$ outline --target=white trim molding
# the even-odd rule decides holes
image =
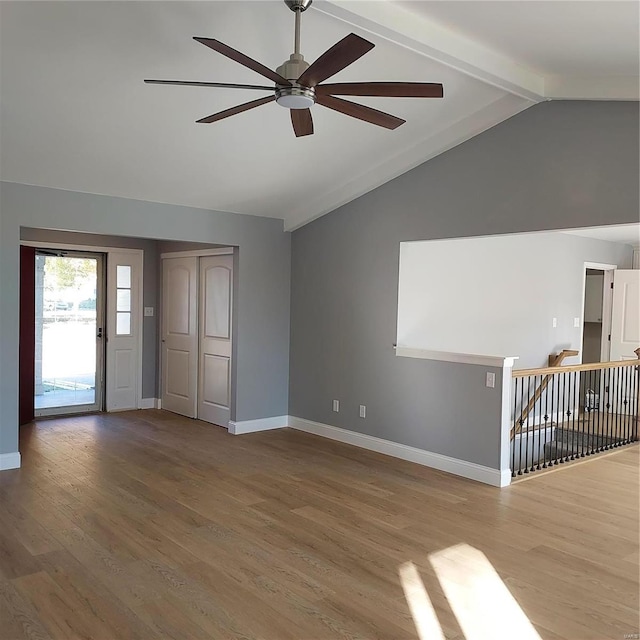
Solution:
[[[498,487],[505,486],[510,483],[510,471],[499,470],[394,442],[293,416],[289,416],[289,424],[291,428],[327,438],[436,469]]]
[[[285,415],[283,416],[278,416],[245,421],[230,421],[228,428],[229,433],[235,435],[239,435],[257,432],[288,427],[289,417]]]
[[[395,346],[396,357],[397,356],[457,363],[471,364],[495,367],[513,367],[514,363],[518,356],[492,356],[476,354],[469,354],[450,352],[436,351],[400,346]]]
[[[141,409],[161,409],[161,403],[160,399],[156,398],[142,398],[139,403],[138,408]]]
[[[0,454],[0,471],[15,469],[19,469],[21,465],[21,455],[18,451],[9,453]]]
[[[180,257],[203,257],[221,255],[232,255],[234,251],[232,247],[224,248],[216,248],[200,250],[178,251],[161,253],[161,259]]]

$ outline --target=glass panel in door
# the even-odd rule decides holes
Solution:
[[[98,410],[102,408],[102,314],[101,293],[102,255],[82,254],[68,252],[63,255],[36,254],[36,339],[35,362],[35,415],[40,416]]]

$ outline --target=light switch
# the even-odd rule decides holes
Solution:
[[[359,417],[361,418],[365,418],[366,416],[366,406],[364,405],[360,405],[359,408]]]
[[[579,328],[581,325],[580,318],[578,317],[574,317],[574,328]]]
[[[491,388],[495,388],[495,373],[493,372],[486,372],[486,387]]]
[[[557,319],[558,318],[554,317],[552,319],[552,327],[555,328],[557,327]]]
[[[154,308],[152,307],[144,307],[144,316],[146,317],[150,317],[154,316]]]
[[[339,412],[339,400],[335,399],[333,401],[333,411],[335,412]]]

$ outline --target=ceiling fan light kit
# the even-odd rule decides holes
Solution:
[[[274,101],[279,105],[290,110],[292,124],[296,137],[311,135],[314,131],[310,107],[317,104],[357,119],[389,129],[394,129],[405,123],[402,119],[366,106],[336,97],[343,95],[355,96],[443,98],[443,86],[438,83],[386,82],[361,82],[320,84],[345,68],[374,48],[374,44],[352,33],[348,35],[329,49],[310,65],[300,53],[300,37],[301,15],[312,4],[312,0],[284,0],[286,4],[295,14],[294,51],[286,61],[274,71],[216,39],[193,37],[197,41],[272,81],[276,86],[161,80],[145,80],[145,83],[156,84],[247,89],[274,92],[271,96],[251,101],[198,120],[197,123],[212,123]]]

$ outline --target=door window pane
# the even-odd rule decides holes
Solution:
[[[127,335],[131,334],[131,312],[117,312],[116,317],[116,335]]]
[[[117,306],[116,310],[119,312],[124,311],[131,311],[131,289],[117,289],[117,300],[116,304]]]
[[[127,265],[117,265],[117,282],[116,284],[117,288],[131,288],[131,266]]]

